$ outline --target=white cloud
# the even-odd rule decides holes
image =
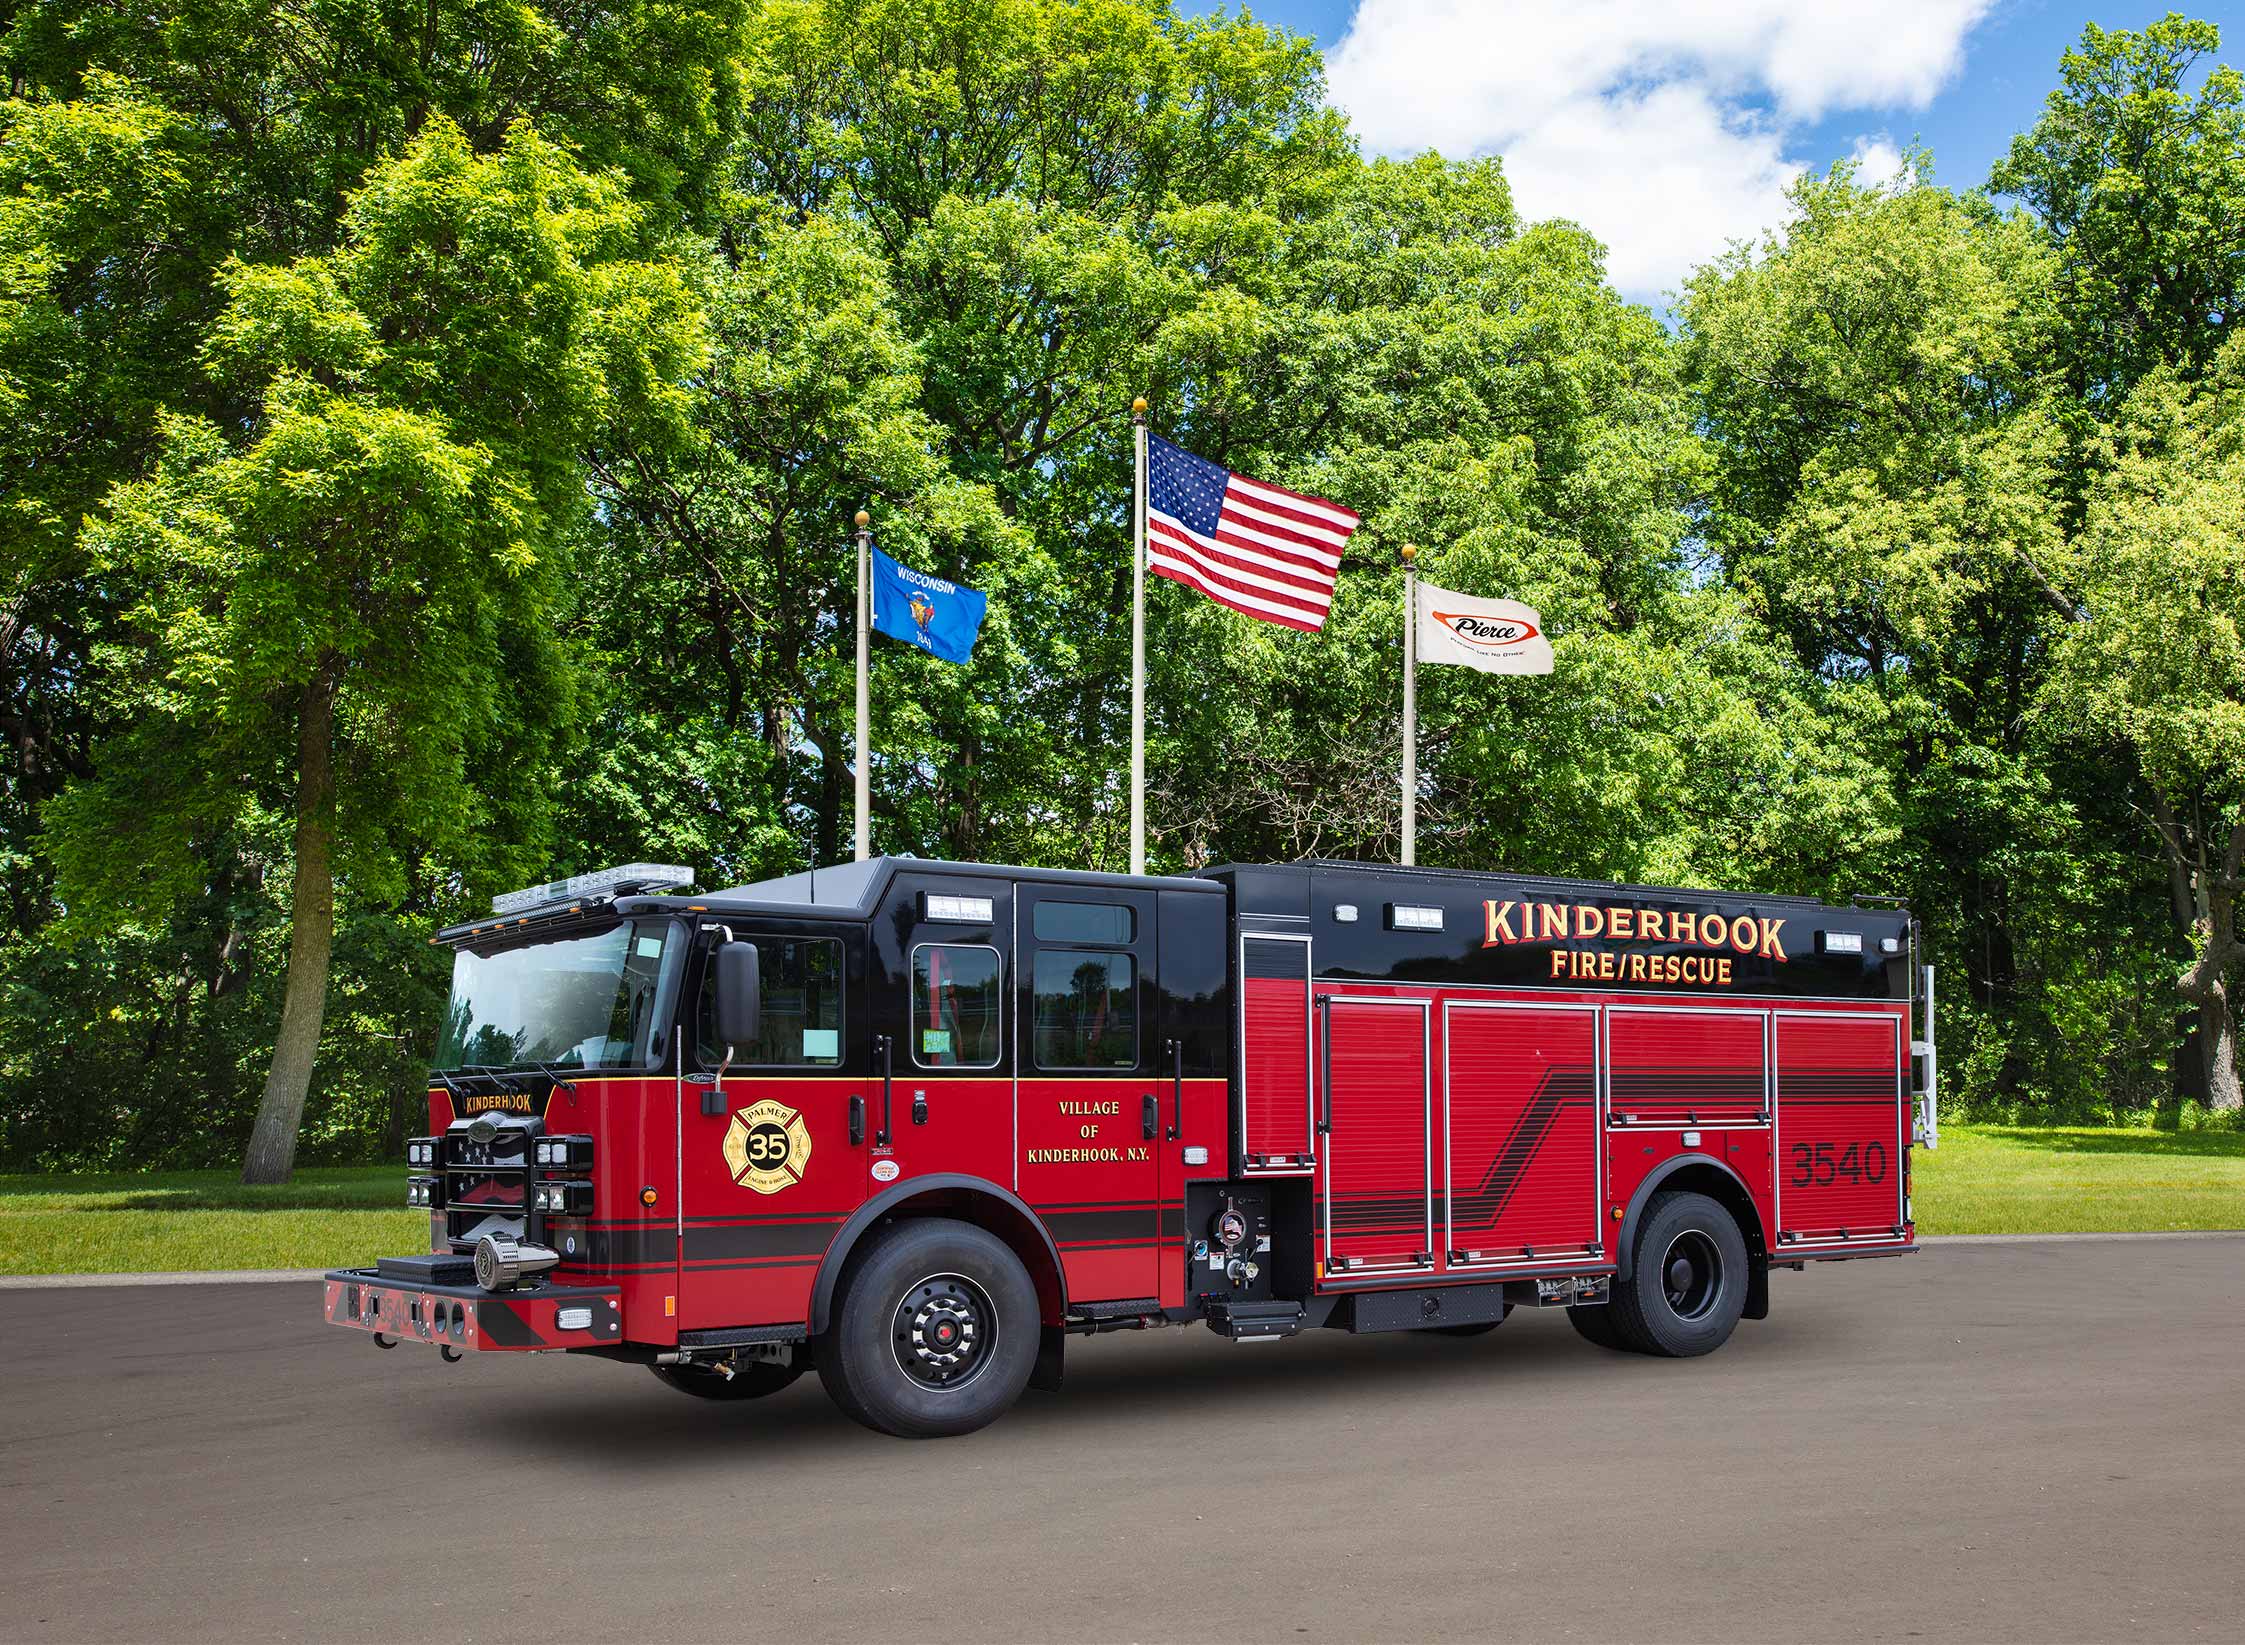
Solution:
[[[1699,261],[1780,220],[1783,189],[1802,167],[1785,152],[1797,127],[1839,109],[1923,107],[1960,67],[1964,40],[1995,0],[1584,0],[1564,7],[1545,0],[1363,0],[1327,66],[1332,93],[1373,151],[1502,155],[1524,214],[1580,221],[1608,244],[1614,283],[1632,296],[1656,301]],[[1857,142],[1867,175],[1898,153],[1881,137]]]
[[[1902,174],[1906,163],[1904,155],[1888,135],[1883,133],[1875,136],[1859,136],[1854,140],[1852,156],[1857,165],[1856,182],[1866,187],[1883,187],[1893,182]]]

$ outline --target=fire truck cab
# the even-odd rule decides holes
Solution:
[[[1596,1345],[1671,1357],[1706,1353],[1767,1309],[1771,1268],[1911,1252],[1910,1148],[1934,1142],[1931,983],[1909,914],[1896,907],[1320,861],[1150,877],[880,858],[698,895],[688,870],[638,864],[501,898],[492,918],[439,933],[455,956],[452,994],[429,1092],[430,1134],[409,1143],[409,1201],[429,1210],[430,1250],[325,1276],[327,1319],[375,1337],[467,1352],[574,1351],[640,1363],[686,1394],[732,1400],[776,1392],[810,1366],[851,1416],[897,1435],[963,1433],[993,1420],[1029,1385],[1058,1386],[1068,1336],[1196,1321],[1243,1343],[1323,1329],[1486,1332],[1517,1306],[1560,1306]]]

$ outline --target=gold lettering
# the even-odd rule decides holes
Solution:
[[[1718,982],[1724,986],[1729,986],[1732,981],[1732,960],[1726,956],[1717,961],[1718,973]]]
[[[1550,952],[1551,964],[1551,977],[1556,978],[1562,976],[1565,964],[1571,954],[1570,950],[1554,948]]]
[[[1676,912],[1668,916],[1671,941],[1680,944],[1698,942],[1697,915],[1690,912]]]
[[[1607,934],[1615,940],[1631,940],[1635,935],[1633,920],[1633,910],[1628,908],[1617,908],[1609,912],[1607,922]]]
[[[1762,957],[1773,958],[1782,963],[1788,960],[1779,935],[1785,921],[1760,918],[1758,922],[1760,930],[1759,952]]]
[[[1643,910],[1638,915],[1638,934],[1641,940],[1651,942],[1666,940],[1663,913],[1657,910]]]
[[[1590,905],[1576,905],[1576,936],[1585,939],[1596,938],[1604,933],[1604,914],[1600,908]]]
[[[1601,980],[1611,980],[1616,976],[1616,956],[1609,951],[1598,954],[1598,974]]]
[[[1535,909],[1540,923],[1540,938],[1547,941],[1569,937],[1569,909],[1564,905],[1542,904]]]
[[[1753,953],[1756,934],[1756,922],[1752,916],[1739,916],[1732,920],[1729,927],[1729,941],[1731,946],[1739,952],[1749,954]]]
[[[1484,947],[1517,941],[1510,925],[1510,913],[1515,904],[1509,901],[1501,903],[1492,900],[1485,902],[1486,932]]]
[[[1629,980],[1636,981],[1645,981],[1645,956],[1640,953],[1632,953],[1629,957]]]

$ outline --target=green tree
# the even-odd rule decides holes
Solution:
[[[2166,865],[2191,913],[2192,959],[2176,980],[2177,991],[2203,1013],[2202,1078],[2211,1107],[2233,1111],[2243,1106],[2230,978],[2245,955],[2236,914],[2245,883],[2245,338],[2228,342],[2195,386],[2174,366],[2155,370],[2138,385],[2117,420],[2108,463],[2093,491],[2076,561],[2083,618],[2066,632],[2048,711],[2079,716],[2126,751],[2140,776]]]
[[[537,843],[544,818],[540,764],[566,720],[568,680],[550,630],[571,537],[585,519],[578,453],[607,420],[655,419],[696,345],[692,306],[674,270],[632,258],[636,214],[612,182],[588,176],[523,126],[486,159],[441,117],[353,197],[337,252],[279,267],[230,266],[228,303],[206,350],[213,372],[244,390],[258,410],[239,440],[204,419],[169,418],[157,472],[114,493],[94,537],[96,569],[125,593],[125,618],[153,699],[98,760],[99,774],[48,808],[66,896],[79,915],[161,908],[195,891],[198,835],[230,824],[258,785],[276,783],[293,815],[290,957],[279,1032],[245,1168],[248,1181],[286,1179],[326,1008],[339,870],[373,893],[402,882],[406,841],[470,868]]]
[[[1882,870],[1926,910],[1937,956],[1951,976],[1946,1025],[1966,1087],[1990,1102],[2103,1110],[2115,1086],[2142,1088],[2170,1037],[2140,983],[2159,965],[2159,886],[2127,844],[2129,793],[2098,746],[2031,712],[2050,679],[2051,653],[2075,617],[2064,507],[2075,449],[2056,345],[2058,259],[2034,220],[1932,187],[1920,166],[1886,189],[1863,188],[1846,166],[1795,190],[1796,216],[1781,235],[1720,260],[1692,280],[1683,303],[1685,361],[1718,462],[1702,527],[1728,581],[1787,643],[1804,673],[1861,687],[1876,702],[1874,756],[1895,791],[1904,836]]]
[[[2194,376],[2210,367],[2245,296],[2245,77],[2226,65],[2212,66],[2193,95],[2188,80],[2221,46],[2218,27],[2172,14],[2138,32],[2087,27],[2080,43],[2060,60],[2061,86],[2049,95],[2043,116],[1994,169],[1989,188],[2022,199],[2038,217],[2059,258],[2052,294],[2063,329],[2069,385],[2086,409],[2110,415],[2133,382],[2163,364]]]

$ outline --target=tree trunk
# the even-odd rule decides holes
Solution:
[[[282,1014],[276,1044],[241,1178],[247,1184],[277,1184],[289,1180],[322,1026],[334,935],[332,733],[341,666],[333,657],[324,659],[303,693],[299,711],[299,758],[290,944]]]
[[[2199,1036],[2207,1104],[2213,1109],[2235,1111],[2245,1106],[2245,1088],[2241,1088],[2236,1053],[2234,1016],[2227,994],[2226,985],[2217,985],[2214,1000],[2207,1005],[2203,1017],[2206,1026]]]
[[[2178,991],[2185,1001],[2200,1007],[2202,1028],[2199,1038],[2208,1106],[2218,1111],[2245,1109],[2245,1091],[2237,1069],[2235,1020],[2226,982],[2231,968],[2245,952],[2239,941],[2236,922],[2236,900],[2245,863],[2245,822],[2232,827],[2220,860],[2196,867],[2192,875],[2199,953],[2193,965],[2178,978]],[[2171,850],[2180,836],[2168,832]]]

